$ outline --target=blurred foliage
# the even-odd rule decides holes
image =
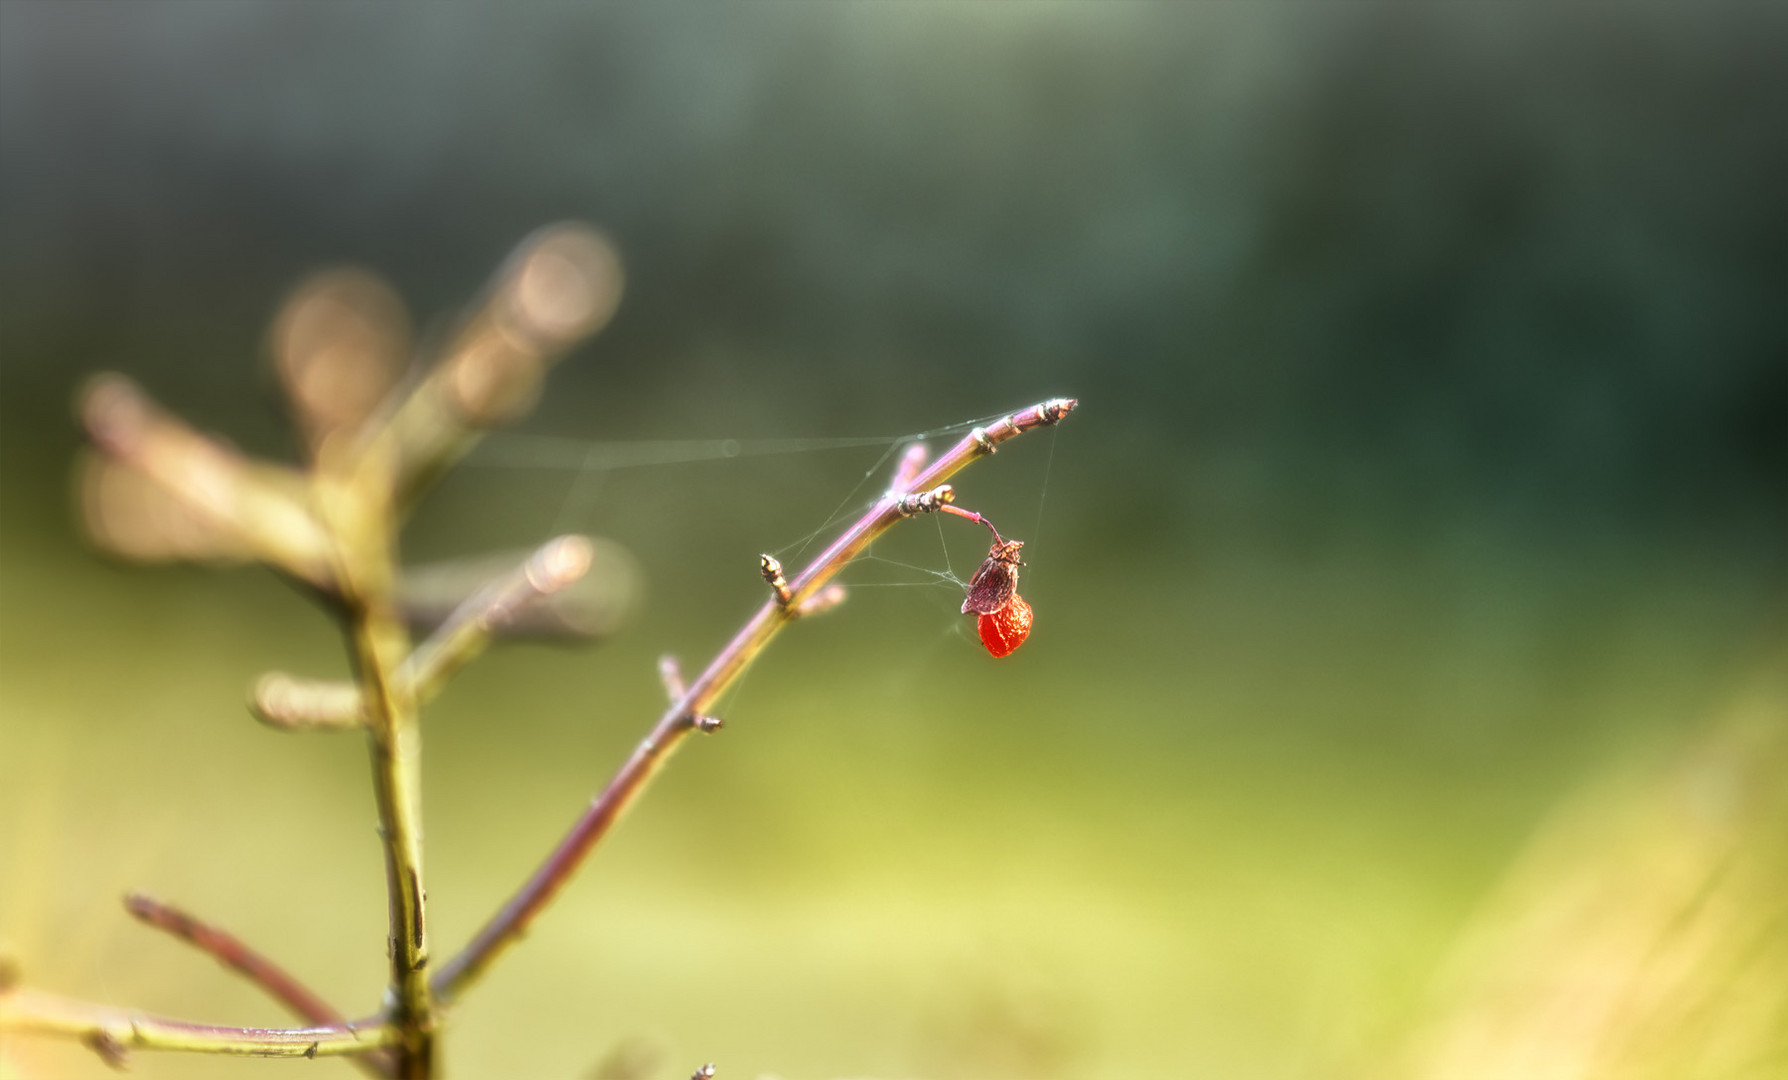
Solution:
[[[561,217],[596,221],[618,241],[630,285],[612,329],[556,370],[529,430],[581,440],[881,436],[954,422],[1063,392],[1086,403],[1070,429],[1011,448],[964,479],[960,496],[1025,542],[1033,638],[997,664],[965,637],[951,588],[872,588],[780,641],[731,701],[726,732],[681,757],[535,934],[458,1012],[446,1050],[458,1076],[680,1075],[712,1058],[726,1076],[1356,1076],[1439,1068],[1485,1037],[1516,1053],[1589,1031],[1575,1076],[1662,1076],[1702,1045],[1740,1048],[1683,1065],[1761,1077],[1779,1061],[1780,939],[1779,815],[1781,696],[1747,697],[1760,652],[1788,635],[1788,133],[1788,15],[1769,5],[909,5],[419,11],[301,6],[0,4],[0,934],[37,985],[222,1021],[276,1021],[272,1006],[121,916],[118,893],[150,888],[266,946],[349,1010],[371,1006],[383,974],[383,895],[361,747],[352,740],[278,738],[243,716],[243,689],[261,669],[341,675],[336,642],[307,605],[261,574],[123,570],[82,553],[68,524],[71,393],[91,369],[120,367],[176,411],[260,454],[299,455],[260,351],[279,298],[319,265],[365,264],[395,283],[428,341],[517,237]],[[600,473],[464,468],[427,502],[406,543],[417,561],[527,545],[564,526],[610,535],[640,559],[647,605],[630,633],[590,653],[528,647],[495,653],[427,717],[430,883],[440,941],[460,942],[541,854],[659,709],[655,655],[709,656],[761,595],[754,560],[819,526],[877,457],[873,447]],[[1634,990],[1590,1023],[1560,1005],[1595,956]],[[99,1074],[91,1054],[39,1045],[0,1048],[43,1075]],[[281,1066],[143,1057],[141,1076],[226,1076]],[[877,552],[942,570],[940,539],[922,522]],[[1726,811],[1679,793],[1707,768],[1739,778]],[[980,539],[947,534],[949,565],[973,566]],[[1690,747],[1667,781],[1628,779]]]
[[[1458,952],[1444,1009],[1419,1056],[1418,1075],[1439,1078],[1759,1078],[1783,1075],[1788,1061],[1788,809],[1788,665],[1775,658],[1661,775],[1599,786],[1546,829],[1516,866]]]

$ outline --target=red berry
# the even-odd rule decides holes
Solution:
[[[996,612],[978,615],[979,635],[985,647],[996,658],[1008,655],[1023,643],[1031,630],[1033,619],[1032,608],[1014,591],[1010,601]]]

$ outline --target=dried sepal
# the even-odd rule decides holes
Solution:
[[[1002,609],[1015,594],[1020,563],[1019,554],[1024,542],[996,539],[990,549],[989,554],[971,578],[961,610],[964,613],[990,614]]]

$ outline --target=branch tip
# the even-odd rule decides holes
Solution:
[[[700,722],[694,710],[716,700],[802,607],[793,602],[826,595],[830,580],[888,529],[915,513],[925,512],[917,496],[890,492],[811,560],[790,584],[779,562],[767,554],[759,560],[766,580],[779,594],[756,613],[672,703],[608,783],[520,887],[458,953],[436,968],[430,984],[441,1002],[450,1003],[523,935],[537,916],[557,896],[612,825],[640,793],[670,753]],[[1056,399],[1012,413],[986,429],[976,428],[914,477],[906,487],[933,486],[928,493],[936,510],[951,496],[943,482],[998,443],[1058,419],[1074,406],[1073,399]],[[696,1079],[711,1079],[710,1065]]]
[[[542,596],[557,592],[581,579],[589,571],[594,553],[594,546],[590,539],[581,535],[572,534],[560,537],[543,546],[527,561],[526,572],[529,581]]]
[[[707,1063],[696,1070],[690,1080],[712,1080],[716,1072],[714,1063]]]

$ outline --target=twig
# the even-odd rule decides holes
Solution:
[[[491,583],[461,603],[441,625],[398,666],[394,677],[420,705],[433,699],[451,677],[485,650],[493,636],[529,605],[554,594],[578,581],[589,568],[593,550],[588,538],[570,534],[543,545],[517,569]],[[345,682],[304,679],[275,671],[260,678],[251,693],[250,711],[265,723],[287,730],[353,730],[365,723],[366,715],[361,688]]]
[[[331,1025],[345,1023],[345,1017],[286,971],[230,934],[179,909],[139,893],[125,895],[124,904],[129,913],[143,923],[182,939],[254,983],[301,1018],[314,1024]]]
[[[365,721],[360,688],[351,683],[303,678],[276,671],[263,674],[255,683],[250,692],[249,707],[251,714],[269,726],[289,731],[353,731],[362,729]]]
[[[245,551],[321,589],[331,588],[327,535],[305,504],[305,477],[290,469],[248,461],[231,449],[199,433],[160,409],[134,382],[120,375],[101,375],[87,385],[80,408],[87,431],[96,445],[115,461],[140,473],[173,497],[197,519],[234,537]]]
[[[848,594],[844,586],[834,582],[800,602],[795,609],[795,613],[801,617],[821,614],[831,610],[844,602]]]
[[[315,1025],[342,1026],[348,1023],[346,1017],[284,969],[231,934],[182,910],[139,893],[130,893],[123,899],[127,911],[141,922],[180,938],[258,986],[300,1018]],[[384,1051],[372,1051],[356,1059],[356,1063],[374,1077],[391,1076],[391,1063]]]
[[[21,987],[0,995],[0,1032],[52,1034],[79,1039],[110,1059],[134,1049],[185,1051],[271,1057],[313,1057],[363,1054],[383,1048],[395,1037],[395,1030],[378,1024],[361,1028],[353,1023],[296,1028],[233,1027],[191,1023],[67,998]]]
[[[464,601],[402,664],[397,677],[408,680],[420,701],[431,700],[448,679],[485,650],[496,632],[514,620],[524,607],[559,592],[578,581],[589,570],[594,549],[589,539],[579,535],[564,535],[543,545],[519,569],[495,581]]]
[[[544,228],[523,242],[495,276],[482,307],[465,322],[441,362],[407,394],[386,422],[373,428],[367,443],[348,452],[348,459],[388,458],[395,466],[392,489],[398,510],[406,509],[435,478],[473,445],[484,429],[512,418],[532,404],[547,369],[567,349],[605,324],[619,302],[623,282],[618,257],[606,240],[582,225],[564,224]]]
[[[834,575],[904,516],[901,505],[905,492],[890,492],[825,550],[788,585],[789,603],[785,606],[778,595],[765,604],[662,717],[614,777],[531,876],[460,952],[443,965],[431,981],[439,1002],[450,1003],[526,930],[529,924],[571,878],[595,844],[636,797],[694,724],[693,718],[704,713],[785,624],[797,616],[801,604],[816,595]],[[913,480],[915,489],[936,486],[1004,441],[1037,426],[1054,423],[1078,404],[1072,399],[1054,399],[1004,418],[987,429],[977,428]]]
[[[421,734],[413,688],[396,674],[411,650],[407,630],[395,611],[395,517],[390,499],[398,462],[389,457],[339,463],[317,475],[314,502],[332,539],[347,641],[364,707],[387,882],[390,1022],[397,1031],[395,1074],[405,1080],[424,1080],[431,1075],[436,1015],[427,980],[428,949],[424,903],[420,768]],[[374,443],[373,453],[386,454],[390,447]]]
[[[275,676],[260,686],[269,719],[291,726],[334,727],[349,713],[368,731],[387,880],[391,981],[385,1010],[364,1031],[354,1023],[303,1029],[232,1028],[184,1023],[8,987],[0,995],[0,1031],[36,1031],[77,1037],[116,1064],[137,1047],[286,1056],[360,1054],[386,1047],[391,1076],[412,1080],[431,1077],[438,1014],[430,987],[422,867],[418,701],[487,644],[491,631],[531,598],[583,573],[592,552],[582,538],[551,545],[521,572],[526,581],[501,581],[458,609],[418,653],[412,653],[395,586],[397,523],[424,486],[490,427],[530,405],[549,363],[608,319],[619,297],[622,277],[613,251],[599,236],[580,226],[560,225],[536,232],[510,259],[442,362],[373,417],[354,408],[330,415],[313,440],[314,466],[308,473],[256,463],[166,415],[121,376],[92,383],[82,406],[91,441],[122,470],[165,492],[200,531],[192,552],[217,558],[251,554],[337,599],[358,681],[352,692]],[[234,940],[190,921],[178,924],[189,939],[238,967],[258,958]],[[165,541],[129,549],[155,554],[171,548]],[[296,402],[314,421],[317,402]]]

